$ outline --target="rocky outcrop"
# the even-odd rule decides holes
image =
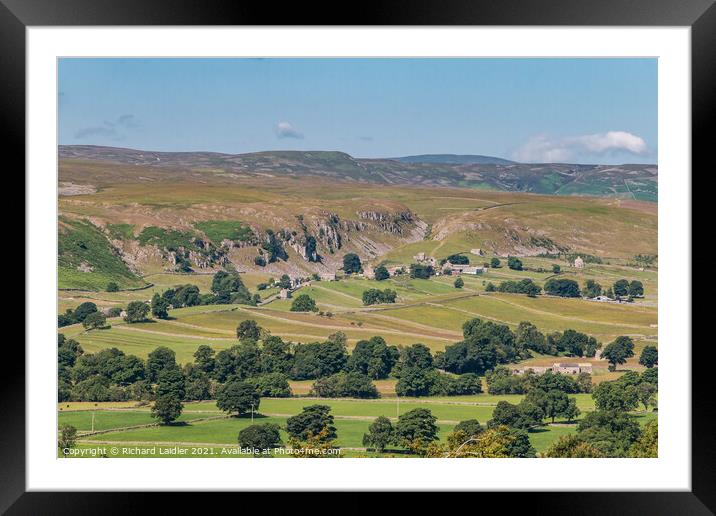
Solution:
[[[414,224],[417,218],[411,211],[390,212],[376,211],[358,211],[357,214],[360,219],[372,221],[383,231],[396,235],[403,235],[409,225]]]

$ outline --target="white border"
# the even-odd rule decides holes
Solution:
[[[690,281],[690,217],[690,28],[186,28],[58,28],[28,27],[27,108],[28,275],[27,280],[27,490],[272,489],[364,489],[577,490],[690,490]],[[497,459],[469,460],[437,459],[245,460],[181,459],[56,460],[55,396],[56,348],[56,178],[56,60],[58,56],[90,56],[514,56],[659,56],[659,127],[660,223],[659,248],[660,276],[659,332],[660,336],[660,450],[658,459]]]

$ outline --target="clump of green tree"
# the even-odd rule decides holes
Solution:
[[[467,265],[470,263],[468,257],[462,254],[454,254],[449,256],[448,256],[446,260],[451,264],[456,265]]]
[[[378,304],[395,303],[397,296],[397,292],[390,289],[381,290],[377,289],[369,289],[363,292],[362,297],[363,304],[367,306],[369,305]]]
[[[634,356],[634,343],[630,336],[620,336],[606,346],[601,353],[602,358],[608,360],[610,371],[615,371],[618,365],[622,365],[626,363],[627,359]]]
[[[124,318],[125,322],[132,324],[133,323],[145,322],[145,321],[149,320],[150,306],[148,303],[141,301],[131,301],[127,306],[126,310],[126,314]]]
[[[563,278],[550,278],[544,285],[545,292],[550,295],[562,297],[570,297],[575,298],[581,295],[579,284],[574,280]]]
[[[410,278],[415,279],[428,279],[435,274],[434,268],[430,265],[418,264],[414,263],[410,265]]]
[[[508,259],[508,268],[519,271],[523,270],[523,264],[521,260],[515,257],[509,256]]]
[[[110,327],[107,323],[107,319],[106,315],[101,312],[97,311],[89,314],[85,317],[82,323],[83,326],[86,330],[101,329],[109,328]]]
[[[536,285],[532,279],[527,278],[517,281],[502,281],[497,289],[499,292],[510,293],[525,294],[531,297],[535,297],[541,293],[542,289],[537,285]]]
[[[458,277],[454,282],[454,284],[453,284],[455,288],[459,289],[463,288],[464,284],[464,280],[460,277]]]
[[[472,434],[457,425],[449,435],[444,443],[431,443],[426,452],[426,456],[440,458],[530,458],[536,456],[536,452],[530,442],[526,431],[502,425],[494,426],[476,434]]]
[[[377,267],[376,267],[374,271],[375,280],[380,281],[387,280],[390,276],[390,274],[388,270],[385,266],[381,265]]]
[[[74,309],[67,309],[65,313],[58,316],[58,327],[62,327],[78,323],[84,322],[85,318],[91,314],[99,311],[96,304],[92,302],[83,302]]]
[[[315,404],[303,408],[302,412],[294,416],[290,417],[286,420],[286,431],[291,438],[298,441],[307,441],[313,436],[321,436],[320,441],[328,441],[337,439],[337,431],[334,425],[334,420],[330,406],[325,405]]]
[[[271,450],[280,447],[283,443],[280,436],[280,429],[279,425],[272,423],[259,424],[251,425],[241,430],[238,435],[238,443],[242,448],[254,450],[254,455],[256,457],[269,455]]]
[[[489,394],[525,394],[535,389],[541,389],[545,391],[558,390],[568,394],[591,393],[593,388],[591,375],[587,373],[580,373],[575,376],[547,371],[543,374],[539,375],[530,370],[523,374],[513,374],[506,366],[499,366],[488,372],[485,377]]]
[[[658,350],[656,346],[648,345],[645,346],[640,355],[639,362],[642,365],[648,368],[652,368],[658,365]]]
[[[311,388],[310,394],[317,397],[334,398],[342,397],[363,398],[376,398],[380,397],[377,389],[375,385],[367,375],[357,372],[340,372],[331,376],[320,378],[315,381]]]
[[[344,273],[349,274],[358,274],[363,271],[362,264],[360,258],[357,254],[353,253],[347,253],[343,258],[343,269]]]
[[[202,304],[242,304],[255,305],[256,301],[251,295],[249,291],[244,285],[238,272],[219,271],[213,276],[211,288],[213,296],[202,301]]]
[[[347,366],[348,370],[357,372],[366,375],[372,379],[382,379],[387,378],[398,361],[400,354],[399,349],[395,346],[388,346],[386,342],[382,337],[375,336],[368,340],[361,340],[357,342],[347,361]]]
[[[294,298],[290,310],[294,312],[317,312],[318,308],[314,299],[307,294],[302,294]]]

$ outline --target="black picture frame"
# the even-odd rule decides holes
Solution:
[[[692,167],[708,174],[710,141],[708,129],[716,112],[716,8],[713,0],[469,0],[367,2],[353,8],[320,2],[286,4],[175,0],[0,0],[0,133],[8,156],[13,158],[14,170],[24,170],[25,164],[25,30],[28,26],[191,25],[379,25],[644,26],[691,26],[692,50]],[[712,373],[713,344],[692,346],[692,492],[509,493],[509,509],[579,514],[712,514],[716,509],[716,448],[710,426],[714,413],[713,389],[705,382]],[[9,514],[132,513],[146,507],[138,495],[128,496],[121,493],[27,493],[25,487],[25,376],[23,367],[6,367],[0,385],[5,418],[0,428],[0,510]],[[7,340],[4,352],[4,363],[24,364],[24,350]],[[185,507],[186,495],[163,496],[164,512],[169,512],[172,506]],[[366,498],[355,497],[348,510],[352,512],[376,510]],[[493,495],[481,492],[481,505],[485,511],[484,497]]]

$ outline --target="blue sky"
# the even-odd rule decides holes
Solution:
[[[657,159],[657,59],[127,59],[70,59],[59,61],[59,140],[61,144],[94,144],[163,151],[211,151],[238,153],[266,150],[340,150],[357,157],[389,157],[432,153],[483,154],[530,162],[619,163],[655,163]]]

